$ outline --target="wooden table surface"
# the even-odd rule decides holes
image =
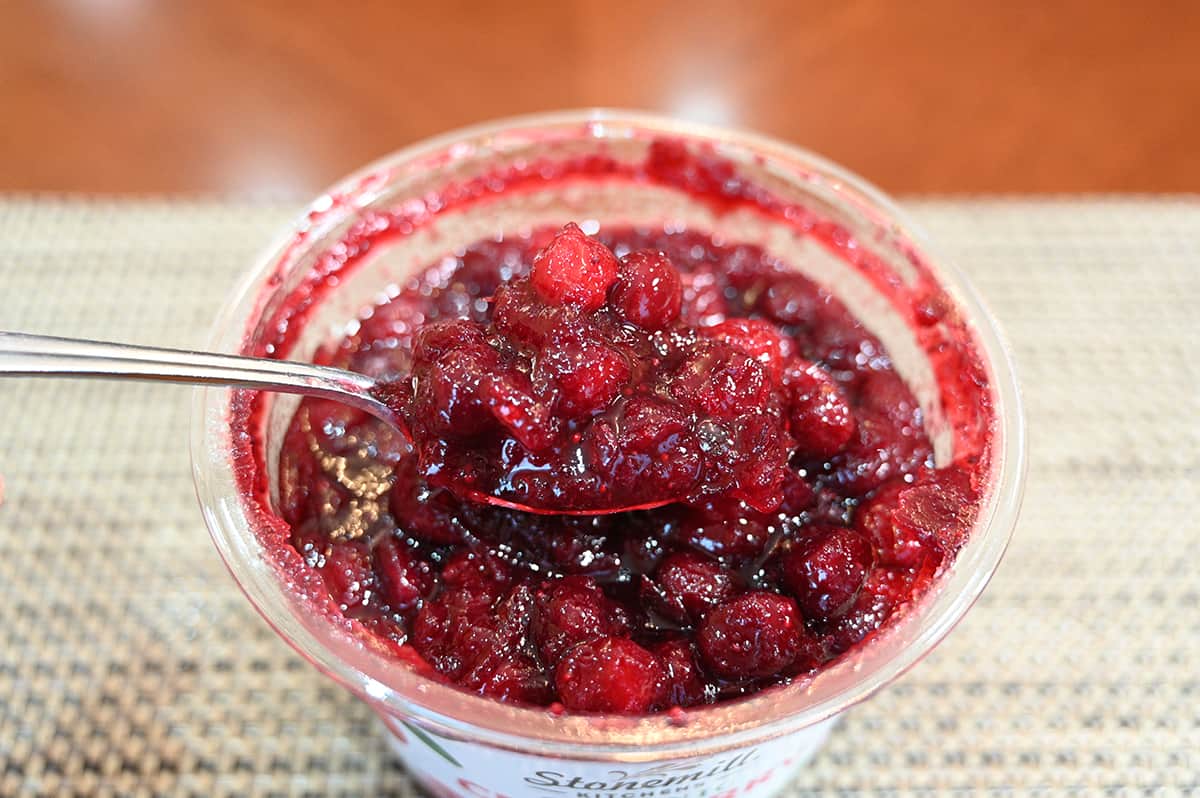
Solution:
[[[0,0],[0,191],[171,192],[248,196],[304,197],[374,157],[439,131],[490,118],[542,110],[597,105],[651,109],[690,118],[757,129],[818,150],[894,192],[1200,191],[1200,2],[1103,3],[1091,1],[975,3],[964,0],[817,2],[559,2],[495,3],[303,2],[296,0]]]

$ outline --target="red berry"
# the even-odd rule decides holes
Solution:
[[[389,498],[389,507],[396,525],[407,534],[418,539],[440,545],[456,544],[462,542],[466,531],[460,519],[461,505],[452,495],[444,491],[429,489],[416,470],[417,464],[414,458],[410,457],[398,462],[394,472],[394,481]]]
[[[900,477],[880,487],[857,509],[853,523],[872,543],[883,563],[916,569],[930,559],[937,565],[944,557],[952,557],[966,540],[975,519],[977,496],[965,471],[952,467],[921,473],[913,484]]]
[[[618,263],[614,254],[601,243],[590,238],[574,223],[569,223],[534,259],[530,275],[532,284],[544,301],[556,305],[574,305],[587,312],[594,311],[603,305],[609,288],[617,278]]]
[[[855,429],[855,418],[846,399],[831,376],[818,366],[796,359],[787,364],[783,379],[788,399],[789,427],[800,454],[809,457],[828,457],[840,451],[853,436]]]
[[[481,393],[494,418],[528,451],[541,452],[550,449],[558,439],[558,427],[550,406],[534,396],[528,377],[519,371],[513,370],[485,376],[481,381]]]
[[[384,644],[462,688],[503,701],[597,712],[641,712],[700,705],[792,678],[872,634],[930,586],[970,534],[979,497],[971,472],[954,467],[935,471],[919,405],[877,340],[825,291],[752,245],[724,245],[694,231],[606,230],[601,245],[571,227],[472,246],[462,257],[445,259],[363,320],[358,333],[321,353],[330,365],[362,370],[381,381],[380,395],[409,420],[413,441],[343,404],[304,400],[280,452],[280,506],[304,563],[322,577],[334,602]],[[755,191],[716,161],[668,145],[659,148],[651,172],[729,199]],[[675,500],[667,507],[595,517],[526,514],[455,498],[462,487],[550,509],[580,509]],[[354,540],[343,539],[347,519],[366,512],[370,532]],[[953,388],[972,398],[970,374]],[[967,362],[950,351],[939,364]]]
[[[809,321],[809,330],[805,350],[809,360],[820,361],[831,372],[849,378],[851,384],[856,384],[861,378],[870,376],[879,365],[890,371],[891,363],[884,355],[880,343],[837,301],[824,294],[823,300],[815,306],[816,317]]]
[[[681,274],[683,289],[683,302],[681,310],[681,318],[688,326],[705,327],[717,324],[724,320],[730,312],[729,304],[725,296],[721,279],[710,270],[698,270]]]
[[[473,595],[489,601],[497,597],[509,587],[513,580],[512,568],[492,550],[476,551],[468,549],[458,549],[444,564],[440,575],[443,582],[447,587],[468,589]]]
[[[451,586],[421,606],[413,623],[412,642],[417,651],[437,670],[471,690],[487,693],[492,689],[502,693],[511,688],[511,681],[497,676],[502,671],[514,666],[523,669],[534,665],[520,649],[526,635],[532,597],[528,587],[520,584],[506,596],[498,595],[489,589],[496,586],[477,570],[468,567],[459,575],[469,580],[463,586]]]
[[[737,680],[764,678],[781,674],[791,668],[810,646],[795,600],[771,592],[757,591],[736,597],[710,612],[698,629],[697,646],[705,664],[714,674],[722,678]]]
[[[613,535],[609,523],[610,516],[562,516],[539,534],[547,552],[547,557],[552,568],[565,574],[596,573],[615,570],[621,567],[620,554],[609,549]],[[526,527],[532,526],[528,520],[522,519],[521,524]]]
[[[902,478],[897,478],[878,488],[854,513],[854,527],[871,543],[877,558],[881,564],[906,568],[916,568],[934,552],[930,541],[923,540],[917,529],[903,525],[897,525],[895,516],[900,494],[911,485]]]
[[[859,410],[872,414],[877,414],[887,419],[897,428],[914,426],[918,429],[922,428],[923,419],[920,404],[910,388],[895,371],[887,370],[868,371],[862,375],[857,384],[856,388]]]
[[[684,623],[696,623],[713,607],[732,597],[737,591],[736,576],[717,562],[694,552],[678,552],[667,557],[659,567],[655,579],[668,606],[677,621]]]
[[[589,429],[585,442],[591,467],[624,496],[642,495],[656,498],[685,497],[700,476],[701,462],[700,445],[685,414],[676,406],[656,399],[635,398],[626,402],[617,419],[601,417]]]
[[[754,512],[744,504],[725,502],[714,502],[704,506],[685,510],[673,525],[680,541],[694,548],[707,553],[728,564],[741,565],[754,559],[763,553],[772,536],[767,518]]]
[[[913,576],[900,568],[882,567],[873,570],[850,608],[826,627],[823,636],[825,646],[831,655],[841,653],[881,627],[900,605],[909,600],[913,594]]]
[[[393,612],[404,612],[415,606],[418,601],[430,592],[433,582],[429,564],[414,557],[412,551],[401,541],[392,535],[387,535],[376,542],[372,550],[372,561],[385,601]]]
[[[375,585],[374,574],[371,569],[370,556],[366,545],[361,540],[333,542],[330,546],[320,570],[332,598],[344,611],[366,604]]]
[[[651,251],[635,251],[621,259],[618,279],[611,290],[610,303],[626,320],[648,330],[661,330],[671,325],[679,318],[682,301],[682,283],[680,275],[664,253]]]
[[[658,180],[678,186],[700,195],[731,198],[736,197],[743,185],[733,162],[710,151],[691,152],[681,140],[659,139],[652,142],[647,155],[646,170]]]
[[[900,426],[885,413],[860,408],[853,436],[845,447],[829,460],[836,486],[847,496],[863,496],[891,479],[898,478],[930,466],[934,452],[921,427],[908,424]]]
[[[417,613],[411,626],[411,642],[418,653],[438,672],[453,678],[462,672],[465,666],[462,658],[454,643],[455,630],[465,628],[464,622],[468,616],[460,607],[469,602],[470,596],[466,591],[441,592],[437,601],[426,602]]]
[[[851,529],[840,527],[825,527],[809,531],[808,536],[784,554],[781,559],[781,575],[786,588],[796,599],[805,617],[811,620],[825,620],[838,616],[848,609],[865,582],[874,564],[874,555],[871,546],[863,536]]]
[[[615,637],[604,637],[576,645],[558,664],[555,674],[555,684],[561,701],[569,709],[582,712],[632,714],[644,713],[659,702],[664,691],[665,674],[662,664],[656,656],[631,640]]]
[[[788,470],[780,490],[781,502],[779,508],[780,512],[788,516],[795,516],[817,504],[817,495],[813,486],[802,477],[793,468]]]
[[[726,492],[729,497],[744,502],[759,513],[774,513],[782,502],[782,486],[793,473],[788,464],[795,444],[780,423],[779,417],[772,411],[745,414],[729,424],[735,445],[733,456],[726,459],[725,465],[732,467],[735,485]]]
[[[383,379],[377,382],[370,392],[396,414],[403,419],[410,408],[413,397],[413,388],[411,376],[407,375],[394,379]]]
[[[791,348],[774,325],[761,319],[733,318],[705,330],[705,334],[711,338],[722,341],[749,355],[766,369],[775,381],[782,380],[785,357],[790,353]]]
[[[715,696],[715,689],[711,690],[704,680],[695,659],[695,653],[692,644],[686,640],[673,640],[654,646],[651,650],[663,663],[665,674],[665,689],[662,701],[664,707],[688,707],[703,703]]]
[[[855,433],[839,453],[829,460],[835,485],[844,494],[850,496],[862,496],[894,478],[912,474],[932,465],[932,447],[924,431],[921,412],[914,402],[906,414],[902,409],[890,411],[862,404],[856,410]],[[863,385],[868,388],[872,383],[866,380]]]
[[[628,630],[628,623],[621,608],[605,595],[593,578],[583,576],[571,576],[545,584],[536,593],[530,625],[531,634],[544,664],[551,667],[572,647],[582,642],[603,636],[621,634]]]
[[[951,467],[926,473],[919,477],[915,484],[900,492],[895,517],[896,525],[930,538],[943,555],[952,557],[966,541],[977,514],[978,497],[971,484],[969,474],[958,468]]]
[[[805,327],[813,323],[818,314],[819,310],[828,298],[828,294],[807,278],[794,272],[775,276],[768,284],[766,290],[759,293],[754,308],[771,320],[779,324]]]
[[[415,361],[435,362],[449,352],[465,348],[476,348],[486,346],[486,338],[482,326],[465,319],[455,319],[426,324],[419,328],[413,337],[412,354]]]
[[[503,661],[492,671],[486,675],[479,689],[482,694],[503,702],[508,702],[539,706],[544,706],[554,700],[554,690],[546,673],[534,662],[527,658],[518,657],[513,659]]]
[[[671,383],[671,393],[676,399],[697,410],[718,419],[731,419],[746,413],[757,412],[764,408],[771,392],[770,380],[764,367],[745,353],[726,344],[715,342],[705,345],[698,342],[689,357],[676,372]]]
[[[496,291],[492,318],[495,329],[516,343],[528,347],[540,346],[563,321],[563,309],[556,305],[546,305],[528,279],[522,279],[501,285]]]
[[[494,425],[493,418],[485,403],[482,393],[483,381],[499,369],[499,356],[488,347],[469,347],[449,352],[427,367],[414,369],[414,395],[412,409],[408,416],[412,425],[418,429],[424,427],[441,436],[462,438],[477,434]]]
[[[547,348],[538,359],[536,378],[552,383],[557,393],[556,411],[566,416],[575,418],[588,416],[606,409],[621,392],[633,374],[628,358],[614,347],[595,342],[571,340]]]

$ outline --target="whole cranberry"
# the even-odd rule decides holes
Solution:
[[[664,690],[665,673],[661,661],[652,653],[631,640],[618,637],[602,637],[578,645],[571,649],[559,663],[555,672],[555,684],[561,701],[568,709],[581,712],[635,714],[646,712],[661,700]]]
[[[856,411],[856,430],[848,444],[837,454],[829,459],[833,480],[829,483],[846,496],[862,497],[893,479],[911,475],[932,464],[932,447],[917,421],[900,425],[881,412],[860,407]]]
[[[705,345],[698,342],[693,351],[672,377],[671,393],[678,401],[718,419],[731,419],[743,414],[760,411],[767,403],[771,390],[769,377],[764,367],[744,352],[721,342],[710,342]]]
[[[897,427],[912,425],[919,429],[922,425],[922,411],[919,403],[908,384],[903,380],[897,372],[890,370],[871,370],[862,375],[856,387],[858,403],[864,411],[882,414]]]
[[[744,502],[759,513],[774,513],[783,501],[782,488],[793,472],[788,465],[795,443],[776,415],[770,412],[746,413],[725,425],[735,445],[736,456],[727,462],[732,468],[735,486],[727,492],[729,497]]]
[[[434,583],[429,564],[415,557],[411,549],[394,535],[389,534],[376,541],[371,552],[373,566],[382,590],[383,597],[394,612],[404,612],[415,606],[418,601],[429,593]]]
[[[594,470],[626,495],[645,495],[657,498],[686,495],[699,478],[702,464],[700,444],[690,427],[689,420],[680,408],[668,402],[652,398],[635,397],[624,403],[617,418],[599,417],[589,429],[583,442]]]
[[[769,374],[777,381],[782,379],[785,358],[790,352],[791,347],[775,325],[764,319],[732,318],[705,330],[705,334],[714,339],[725,342],[749,355],[766,368]]]
[[[614,254],[600,242],[590,238],[573,222],[564,227],[544,249],[535,256],[530,273],[532,284],[544,301],[554,305],[574,305],[586,312],[594,311],[603,305],[609,288],[617,278],[618,263]]]
[[[724,679],[747,680],[775,676],[789,669],[806,649],[806,632],[795,601],[788,597],[765,591],[755,591],[733,598],[710,612],[700,626],[696,638],[697,647],[705,665],[714,674]]]
[[[602,343],[578,339],[563,341],[543,351],[537,361],[535,379],[553,384],[557,394],[556,411],[572,418],[586,417],[607,408],[630,380],[633,372],[626,356],[616,348]]]
[[[527,658],[518,657],[503,661],[485,677],[479,688],[482,694],[503,702],[545,706],[554,700],[554,690],[546,673],[533,661]]]
[[[817,502],[817,494],[815,488],[796,471],[789,468],[780,490],[781,501],[779,511],[788,516],[794,516],[814,506]]]
[[[412,537],[439,545],[455,544],[462,541],[466,531],[460,520],[461,504],[449,492],[430,489],[416,471],[416,458],[410,457],[398,462],[394,472],[394,483],[389,496],[389,508],[397,526]]]
[[[843,527],[821,527],[810,532],[803,541],[794,546],[781,557],[781,576],[789,592],[795,597],[804,616],[812,620],[826,620],[838,616],[847,610],[866,581],[874,563],[874,554],[870,543],[859,532]]]
[[[844,614],[825,625],[822,631],[824,645],[830,655],[836,655],[851,647],[882,626],[896,609],[913,595],[913,574],[904,569],[884,566],[873,570],[854,601]]]
[[[896,478],[879,487],[854,512],[854,527],[872,544],[876,557],[881,564],[912,568],[916,567],[931,554],[932,541],[923,540],[917,529],[895,522],[900,493],[912,486],[902,478]]]
[[[732,597],[738,591],[736,575],[714,560],[694,552],[677,552],[664,559],[655,576],[660,591],[675,620],[682,623],[695,624],[713,607]]]
[[[854,435],[855,419],[847,400],[831,376],[817,365],[794,358],[784,369],[783,379],[788,401],[789,427],[800,454],[807,457],[828,457],[840,451]]]
[[[491,644],[489,640],[493,617],[493,597],[467,588],[458,587],[440,590],[435,599],[422,604],[413,621],[410,640],[417,652],[439,672],[457,681],[471,670],[481,655],[480,644]]]
[[[664,253],[652,251],[635,251],[621,258],[617,280],[610,292],[610,305],[628,321],[648,330],[661,330],[671,325],[679,318],[682,302],[682,283],[680,275]]]
[[[769,519],[739,502],[715,501],[704,505],[683,510],[673,521],[673,527],[679,541],[719,559],[724,563],[740,566],[758,557],[763,553],[771,538]]]
[[[445,321],[434,322],[421,326],[413,337],[412,353],[415,361],[435,362],[449,352],[464,348],[486,346],[486,339],[482,325],[463,319],[454,319]]]
[[[805,327],[812,323],[820,308],[828,298],[827,294],[809,279],[797,273],[787,273],[776,277],[768,282],[766,290],[758,293],[755,309],[777,323]]]
[[[516,343],[526,347],[541,346],[563,323],[564,309],[557,305],[547,305],[534,288],[529,279],[525,278],[500,285],[495,292],[492,320],[496,330],[502,333]]]
[[[532,596],[528,586],[519,585],[505,596],[491,592],[495,585],[485,580],[476,580],[477,572],[462,586],[447,586],[434,599],[423,603],[412,625],[412,643],[417,652],[438,671],[471,690],[487,694],[490,688],[502,691],[513,686],[504,680],[496,681],[498,672],[513,665],[521,668],[535,664],[521,650],[527,632]]]
[[[966,471],[953,466],[921,474],[913,485],[900,492],[895,518],[896,525],[913,530],[933,541],[943,556],[954,556],[966,540],[976,517],[978,496]]]
[[[724,320],[730,312],[729,303],[725,296],[722,281],[710,268],[686,272],[681,275],[683,287],[683,303],[680,316],[687,325],[701,327],[712,326]]]
[[[473,595],[489,601],[497,597],[511,586],[513,580],[512,567],[492,550],[481,550],[459,549],[448,558],[443,566],[440,574],[442,582],[447,586],[453,588],[465,588]]]
[[[533,393],[528,376],[514,369],[493,374],[481,379],[481,393],[491,414],[507,431],[529,451],[540,452],[549,449],[557,439],[557,424],[549,405],[539,400]]]
[[[482,386],[500,367],[497,352],[486,347],[466,347],[448,352],[435,362],[426,366],[419,364],[414,368],[413,381],[414,388],[411,412],[407,415],[414,423],[427,427],[440,435],[450,437],[468,437],[494,426],[493,417],[482,394]]]
[[[366,544],[360,540],[334,542],[330,545],[320,571],[332,598],[344,611],[366,604],[375,585],[375,578],[370,566],[370,555]]]
[[[943,558],[953,556],[965,542],[975,518],[977,495],[966,472],[954,466],[933,471],[922,471],[912,483],[898,477],[876,489],[854,514],[854,526],[868,538],[883,563],[916,569],[932,558],[937,565]]]
[[[706,684],[696,660],[694,646],[687,640],[680,639],[663,642],[650,649],[663,663],[665,674],[665,688],[662,700],[664,707],[688,707],[703,703],[715,697],[715,691]]]
[[[911,390],[893,370],[876,370],[863,373],[857,384],[855,402],[856,429],[847,444],[830,462],[837,488],[846,495],[861,496],[878,488],[892,478],[913,475],[921,470],[932,466],[932,449],[925,433],[923,413]]]
[[[464,687],[501,700],[512,700],[523,703],[546,703],[554,698],[548,677],[533,657],[524,652],[524,648],[533,598],[531,588],[526,584],[519,584],[488,613],[460,623],[457,630],[460,655],[469,667],[456,678]]]
[[[598,637],[622,634],[628,630],[628,621],[619,605],[607,597],[593,578],[585,576],[570,576],[543,584],[536,593],[530,623],[530,630],[543,663],[552,667],[572,646]]]

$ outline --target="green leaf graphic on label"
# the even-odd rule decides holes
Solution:
[[[405,728],[409,730],[416,737],[438,755],[457,768],[462,769],[462,765],[443,747],[427,732],[412,724],[406,721],[401,721]]]

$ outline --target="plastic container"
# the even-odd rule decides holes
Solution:
[[[409,769],[434,795],[491,796],[770,796],[817,751],[839,714],[895,679],[939,643],[980,594],[1002,556],[1017,516],[1024,473],[1024,429],[1014,372],[995,324],[963,277],[934,255],[907,216],[876,189],[816,155],[758,136],[623,112],[583,111],[508,120],[449,134],[396,153],[348,178],[319,199],[259,258],[220,314],[210,346],[221,352],[253,352],[282,298],[311,287],[314,270],[329,272],[338,259],[337,243],[366,210],[402,208],[414,221],[352,269],[328,278],[285,357],[307,359],[388,288],[457,247],[502,231],[572,220],[635,223],[680,222],[765,247],[831,290],[882,340],[924,407],[938,462],[946,462],[954,445],[921,335],[895,311],[894,296],[917,284],[920,268],[935,279],[985,366],[991,401],[976,420],[991,430],[988,478],[977,522],[967,544],[925,597],[895,619],[887,630],[810,679],[714,707],[642,717],[557,716],[547,711],[506,705],[426,679],[377,649],[364,632],[320,607],[329,600],[309,589],[297,557],[280,545],[279,520],[246,493],[238,477],[248,451],[266,468],[266,492],[273,494],[280,439],[298,400],[267,394],[250,430],[239,411],[248,394],[215,389],[197,391],[192,439],[195,482],[204,515],[221,556],[252,603],[281,636],[315,666],[368,702],[384,721],[396,750]],[[598,174],[543,181],[556,164],[601,154],[609,163],[639,163],[652,139],[665,136],[716,150],[759,188],[841,226],[859,249],[873,253],[870,274],[812,241],[789,211],[776,217],[750,211],[720,211],[671,186]],[[506,168],[532,177],[518,190],[491,191],[476,178]],[[447,186],[476,185],[468,202],[445,203],[430,196],[457,196]],[[877,288],[892,285],[892,301]]]

